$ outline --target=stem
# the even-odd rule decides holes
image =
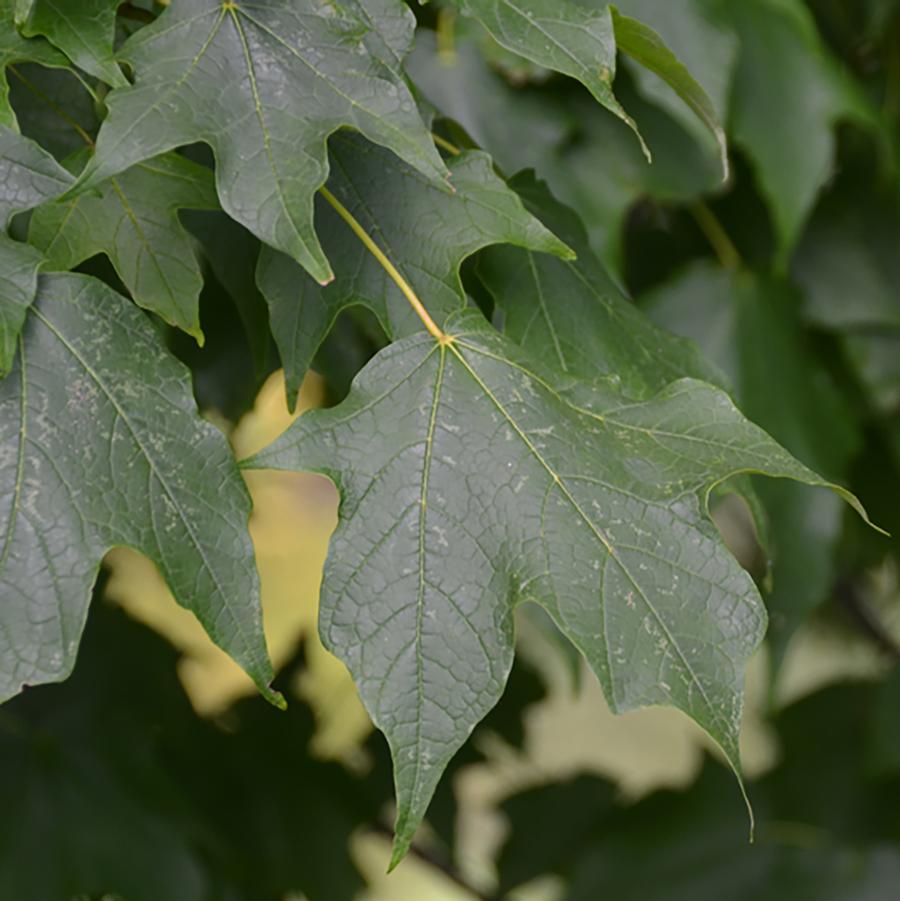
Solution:
[[[431,335],[442,344],[451,343],[449,338],[434,321],[410,285],[351,213],[324,185],[320,190],[321,195],[335,210],[384,269],[404,295]]]
[[[738,269],[744,264],[740,254],[721,223],[709,207],[702,200],[698,200],[690,206],[690,211],[701,230],[711,245],[721,265],[727,269]]]
[[[436,44],[438,59],[445,65],[454,65],[456,60],[455,37],[454,33],[455,19],[455,13],[446,7],[441,7],[438,12],[436,34]]]
[[[432,132],[432,138],[435,144],[449,153],[453,155],[458,155],[462,152],[460,148],[436,133]]]

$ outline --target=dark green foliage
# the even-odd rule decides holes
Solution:
[[[751,848],[733,777],[708,761],[693,788],[626,802],[611,783],[587,776],[529,791],[505,804],[514,829],[499,858],[500,892],[549,872],[564,877],[564,897],[887,899],[900,878],[896,683],[832,687],[780,712],[777,692],[796,642],[816,624],[870,642],[873,673],[900,655],[890,616],[897,542],[869,527],[858,495],[883,527],[900,527],[900,5],[892,0],[452,0],[414,9],[403,0],[135,0],[0,0],[0,701],[0,897],[46,900],[115,892],[127,898],[350,898],[363,884],[347,855],[348,837],[361,823],[380,830],[393,771],[398,815],[394,865],[428,814],[446,866],[456,849],[454,776],[489,757],[478,736],[523,744],[523,714],[544,688],[515,658],[517,606],[535,602],[550,652],[590,664],[614,712],[661,703],[676,707],[705,728],[741,780],[739,740],[746,664],[768,633],[770,717],[783,745],[779,764],[751,787],[760,840]],[[107,550],[125,544],[151,557],[173,592],[274,703],[245,484],[223,430],[240,420],[274,370],[283,368],[291,408],[310,369],[324,375],[327,410],[311,410],[243,466],[324,472],[341,491],[339,521],[323,576],[319,617],[324,644],[346,663],[393,759],[373,744],[368,778],[310,758],[311,718],[300,705],[284,716],[257,700],[239,703],[219,725],[196,719],[172,673],[173,655],[158,641],[104,609],[78,651],[96,575]],[[728,545],[708,509],[734,493],[750,507]]]

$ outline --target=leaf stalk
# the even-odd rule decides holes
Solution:
[[[327,187],[321,186],[320,191],[321,195],[347,224],[367,249],[384,269],[406,298],[430,334],[442,344],[448,344],[450,339],[434,321],[410,285],[349,210],[334,196]]]

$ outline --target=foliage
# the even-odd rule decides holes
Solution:
[[[339,519],[322,579],[320,638],[349,668],[366,709],[389,743],[397,808],[392,867],[406,855],[425,816],[452,856],[454,798],[440,776],[482,758],[469,736],[481,725],[519,743],[522,707],[541,693],[515,661],[517,616],[554,638],[547,647],[585,659],[615,713],[658,704],[682,710],[704,729],[745,790],[739,747],[746,665],[768,634],[772,721],[786,748],[782,761],[750,790],[761,823],[759,848],[745,846],[745,809],[711,760],[692,789],[628,803],[599,777],[536,787],[505,803],[514,830],[497,860],[500,892],[549,873],[563,878],[569,896],[759,897],[879,897],[900,873],[899,825],[879,811],[896,790],[896,762],[873,737],[880,768],[872,775],[855,747],[831,747],[843,794],[832,810],[815,807],[815,779],[834,780],[811,739],[828,715],[877,735],[891,730],[886,687],[838,688],[779,712],[776,688],[795,635],[836,596],[887,658],[900,655],[866,595],[866,573],[895,559],[896,545],[869,522],[898,526],[889,491],[900,483],[900,314],[896,250],[900,227],[900,9],[889,1],[651,0],[454,0],[414,9],[402,0],[174,0],[170,3],[0,0],[0,605],[1,794],[24,829],[0,831],[0,895],[43,898],[114,891],[128,897],[350,897],[362,883],[345,855],[348,836],[363,822],[378,829],[390,793],[383,748],[373,739],[369,778],[308,756],[312,722],[301,705],[282,715],[255,698],[236,706],[226,729],[193,716],[172,674],[172,652],[108,611],[81,637],[102,557],[121,544],[149,556],[174,594],[274,706],[284,706],[267,652],[243,471],[266,468],[325,474],[340,490]],[[283,368],[289,409],[311,370],[325,376],[332,407],[303,413],[271,446],[239,462],[225,437],[273,369]],[[75,824],[86,797],[104,810],[97,844],[63,837],[52,868],[28,857],[43,819]],[[743,550],[719,533],[709,510],[742,508]],[[203,769],[216,786],[240,772],[225,799],[190,776]],[[820,837],[798,850],[779,822]],[[123,857],[109,852],[127,822],[134,844]],[[655,867],[639,873],[649,845],[665,847]],[[517,695],[495,711],[512,673]],[[115,737],[95,756],[95,734]]]

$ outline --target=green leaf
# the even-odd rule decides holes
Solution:
[[[0,125],[0,377],[6,376],[12,365],[18,336],[22,328],[28,307],[34,299],[42,257],[32,248],[7,236],[6,231],[14,214],[31,208],[63,192],[72,180],[69,174],[35,143],[7,127]]]
[[[707,516],[706,497],[713,486],[741,471],[752,471],[826,485],[738,412],[724,391],[694,380],[679,380],[646,403],[586,390],[557,393],[519,347],[487,326],[476,312],[448,322],[444,341],[423,333],[399,341],[377,355],[356,379],[348,399],[334,409],[306,413],[275,444],[246,463],[249,467],[309,470],[327,474],[341,490],[340,518],[325,568],[319,623],[324,642],[349,666],[370,715],[391,743],[399,804],[394,864],[403,856],[448,760],[501,695],[513,659],[513,608],[524,600],[540,604],[588,659],[614,711],[668,703],[688,713],[717,741],[736,772],[744,666],[762,638],[766,616],[752,581],[728,552]]]
[[[585,8],[570,0],[452,0],[462,13],[476,18],[500,45],[550,70],[568,75],[580,81],[600,104],[628,125],[634,132],[648,161],[651,155],[635,123],[615,97],[612,87],[616,69],[616,41],[611,10],[606,4],[598,8]]]
[[[113,50],[116,22],[116,12],[120,0],[34,0],[22,30],[26,36],[42,35],[66,54],[72,62],[86,72],[97,77],[114,87],[123,87],[129,84],[116,63]]]
[[[861,92],[828,55],[808,8],[799,0],[748,0],[740,3],[719,3],[726,20],[732,22],[740,36],[741,46],[732,99],[732,129],[734,141],[746,151],[753,164],[761,190],[771,210],[779,246],[779,262],[784,266],[800,234],[820,189],[832,175],[834,164],[834,126],[840,119],[853,118],[870,125],[873,116]]]
[[[393,263],[407,273],[412,287],[430,297],[429,311],[439,324],[466,303],[458,271],[463,259],[491,243],[509,242],[547,253],[570,255],[571,251],[526,211],[517,195],[493,172],[490,158],[479,152],[467,152],[453,158],[449,164],[455,191],[451,196],[433,186],[391,154],[354,136],[337,136],[330,142],[333,173],[328,187],[389,254]],[[291,406],[314,355],[342,310],[357,303],[370,308],[391,340],[421,329],[422,323],[384,269],[359,241],[351,240],[346,223],[322,200],[318,217],[318,230],[339,277],[325,288],[314,283],[290,258],[266,248],[262,252],[256,279],[269,305],[272,328],[285,366],[288,395]]]
[[[280,700],[267,686],[272,674],[261,626],[258,582],[248,530],[249,498],[222,433],[197,417],[187,371],[160,348],[156,332],[140,310],[100,282],[84,275],[43,277],[24,330],[14,370],[0,385],[0,509],[4,510],[0,563],[4,602],[0,615],[0,701],[12,697],[25,686],[64,679],[72,669],[97,569],[105,552],[116,544],[134,547],[156,562],[178,600],[196,614],[213,640],[243,666],[268,698]]]
[[[408,57],[406,67],[417,87],[443,114],[461,124],[475,144],[488,152],[505,172],[513,173],[530,166],[544,172],[544,162],[551,159],[575,129],[575,123],[563,106],[527,90],[515,90],[491,70],[474,41],[459,39],[455,42],[453,57],[438,53],[433,32],[421,31],[416,36],[415,47]]]
[[[615,32],[615,38],[618,49],[631,57],[642,66],[655,74],[668,84],[709,130],[715,139],[718,147],[724,181],[728,178],[729,169],[727,141],[725,133],[712,100],[681,60],[671,51],[657,32],[638,20],[621,14],[613,5],[611,10]]]
[[[306,0],[274,0],[263,5],[215,0],[184,0],[168,7],[155,22],[140,30],[123,47],[119,57],[134,67],[136,85],[114,91],[107,98],[109,114],[99,132],[96,154],[81,177],[80,187],[93,186],[137,163],[184,144],[204,140],[216,154],[217,187],[223,209],[261,239],[293,257],[319,281],[327,284],[333,274],[313,228],[313,196],[328,176],[326,138],[339,127],[349,126],[387,147],[439,185],[447,173],[397,65],[412,39],[413,14],[398,0],[346,0],[337,6]]]
[[[842,479],[861,440],[854,412],[836,388],[828,372],[812,352],[799,323],[799,299],[786,283],[747,273],[733,274],[708,263],[697,263],[647,297],[643,304],[655,321],[677,333],[693,338],[730,376],[742,409],[798,458],[831,479]],[[757,487],[769,514],[773,548],[772,589],[767,598],[771,621],[769,636],[774,670],[779,667],[791,636],[813,610],[827,599],[836,574],[835,554],[841,531],[842,507],[828,492],[808,492],[789,482],[762,483]]]
[[[509,184],[522,198],[527,209],[575,251],[577,259],[567,260],[512,247],[491,247],[478,256],[477,273],[504,314],[503,331],[545,364],[569,376],[595,383],[603,382],[613,390],[633,399],[645,399],[679,378],[690,377],[724,385],[722,375],[701,356],[694,344],[659,328],[625,297],[590,249],[583,226],[574,213],[554,199],[544,184],[536,180],[532,173],[519,174]]]
[[[655,0],[617,0],[615,7],[619,13],[644,23],[659,35],[678,60],[682,61],[710,99],[717,120],[721,123],[727,122],[730,94],[738,50],[738,40],[732,30],[718,21],[714,11],[718,0],[671,0],[663,4]],[[643,95],[661,106],[688,128],[701,125],[671,87],[658,75],[634,63],[630,68]]]
[[[184,208],[213,210],[218,208],[212,170],[172,153],[139,164],[98,186],[97,190],[46,204],[33,211],[27,240],[46,255],[48,268],[69,270],[98,253],[105,253],[137,304],[158,314],[163,320],[202,340],[197,304],[204,281],[190,236],[178,219],[178,210]],[[86,151],[66,163],[73,172],[79,171],[86,157]]]
[[[69,68],[70,64],[66,57],[43,38],[25,39],[19,32],[14,23],[14,16],[20,13],[15,0],[0,0],[0,126],[17,129],[16,117],[9,103],[9,85],[7,79],[6,69],[16,63],[35,62],[47,67],[62,68]],[[22,11],[27,12],[23,6]]]

